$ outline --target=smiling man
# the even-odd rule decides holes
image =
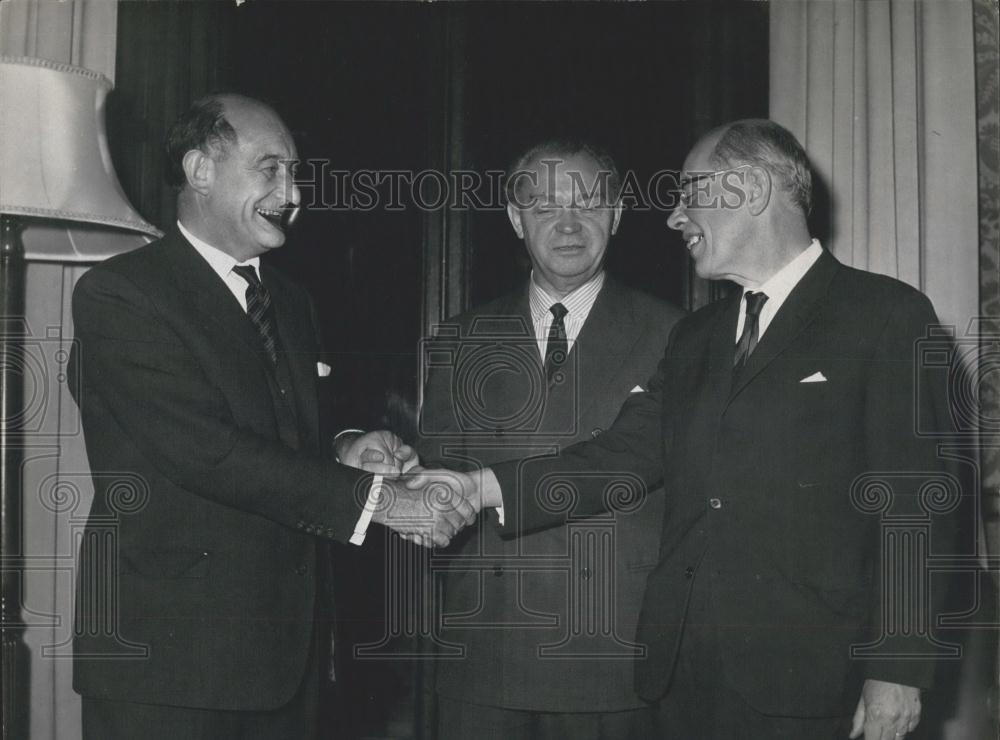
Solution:
[[[641,393],[681,311],[620,283],[603,271],[606,252],[622,216],[618,167],[606,152],[582,141],[546,141],[522,153],[508,170],[507,215],[531,260],[532,272],[513,293],[453,318],[429,346],[447,350],[453,362],[432,367],[426,385],[419,447],[422,458],[462,466],[486,465],[519,454],[553,455],[570,444],[602,434],[629,393]],[[563,738],[613,739],[650,736],[653,716],[632,687],[635,628],[645,576],[656,557],[663,502],[656,498],[613,520],[582,521],[512,541],[502,540],[487,516],[457,537],[451,551],[465,566],[452,568],[446,579],[442,639],[465,650],[463,658],[437,664],[438,726],[434,736],[440,740],[557,740]],[[599,553],[582,553],[574,544],[597,537],[610,544]],[[574,558],[568,572],[557,564]]]
[[[607,485],[598,472],[625,471],[653,486],[663,480],[666,504],[658,562],[649,575],[636,637],[649,651],[635,666],[638,694],[659,706],[660,737],[706,740],[771,740],[799,738],[893,740],[915,730],[920,720],[920,691],[932,686],[935,669],[933,642],[912,625],[932,624],[942,594],[939,582],[926,602],[907,592],[923,565],[915,551],[894,559],[872,499],[891,500],[891,515],[932,524],[932,551],[948,553],[954,524],[945,513],[958,504],[957,493],[939,507],[924,494],[962,478],[936,450],[940,438],[917,433],[921,425],[945,437],[951,425],[943,382],[916,361],[916,345],[938,321],[928,298],[901,281],[844,266],[808,234],[811,181],[806,154],[790,132],[768,120],[744,120],[721,126],[698,140],[684,163],[682,199],[668,223],[682,234],[699,276],[736,281],[739,291],[680,320],[647,392],[631,394],[609,430],[552,458],[501,462],[484,475],[484,505],[504,507],[501,535],[529,537],[549,526],[565,526],[566,512],[551,504],[558,491],[573,490],[576,516],[608,507]]]
[[[83,695],[83,735],[90,740],[182,738],[189,740],[283,740],[315,737],[318,685],[328,653],[329,632],[324,629],[329,541],[353,542],[367,524],[358,503],[373,486],[373,476],[356,469],[368,447],[405,458],[397,440],[373,432],[341,446],[341,465],[320,433],[318,329],[308,294],[259,259],[282,244],[300,198],[291,173],[297,154],[289,130],[270,107],[246,97],[216,94],[197,101],[171,128],[167,144],[170,183],[178,190],[178,223],[162,240],[97,265],[81,278],[74,293],[73,311],[77,340],[70,362],[96,493],[80,557],[73,686]],[[404,529],[414,523],[423,497],[400,492],[370,514],[371,520]],[[441,518],[418,529],[440,545],[475,516],[467,502],[437,508]]]

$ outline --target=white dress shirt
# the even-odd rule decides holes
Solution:
[[[248,284],[245,279],[233,271],[234,266],[252,265],[260,280],[260,258],[256,257],[244,262],[239,262],[230,255],[196,237],[178,220],[177,225],[181,233],[219,276],[240,304],[244,312],[247,312],[246,291]]]
[[[567,353],[571,350],[590,312],[605,281],[605,274],[603,269],[586,282],[561,299],[552,298],[535,280],[533,271],[529,283],[529,304],[540,358],[544,360],[549,331],[554,318],[550,308],[554,303],[561,303],[567,310],[564,320],[567,338]]]
[[[743,296],[750,292],[762,292],[769,297],[761,309],[758,320],[758,341],[763,338],[765,331],[788,296],[822,254],[822,248],[818,240],[813,239],[809,247],[797,256],[759,286],[744,286]],[[735,341],[738,342],[744,327],[746,316],[746,300],[741,298]]]

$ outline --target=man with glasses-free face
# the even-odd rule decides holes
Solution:
[[[533,268],[513,293],[449,320],[432,342],[455,359],[430,370],[426,387],[419,448],[422,459],[468,466],[486,465],[520,454],[554,454],[573,443],[600,435],[630,393],[642,393],[681,311],[622,284],[604,272],[604,256],[621,218],[618,169],[607,154],[586,142],[548,141],[524,151],[509,170],[507,215],[517,237],[523,241]],[[650,737],[653,715],[634,691],[635,626],[645,578],[657,552],[663,498],[656,498],[613,520],[582,521],[507,541],[494,529],[499,513],[483,512],[477,525],[459,534],[448,554],[459,558],[446,577],[442,638],[448,646],[462,645],[465,655],[436,663],[438,740],[527,740]],[[590,535],[614,536],[601,558],[571,556]]]

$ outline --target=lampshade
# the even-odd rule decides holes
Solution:
[[[0,56],[0,213],[22,216],[27,226],[22,235],[26,258],[37,260],[92,262],[129,250],[163,235],[136,213],[122,191],[111,162],[104,122],[106,97],[112,86],[108,78],[89,70],[42,59]]]

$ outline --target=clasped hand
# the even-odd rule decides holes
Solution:
[[[407,540],[426,547],[445,547],[460,530],[472,524],[481,508],[481,498],[476,480],[470,475],[446,469],[426,469],[420,466],[416,450],[403,443],[397,435],[383,430],[368,433],[346,441],[338,457],[346,464],[384,476],[372,520],[396,531]]]
[[[425,469],[417,465],[404,474],[383,480],[382,502],[372,519],[400,533],[407,540],[426,547],[446,547],[457,533],[474,522],[481,508],[481,499],[475,479],[467,474],[446,469]]]

